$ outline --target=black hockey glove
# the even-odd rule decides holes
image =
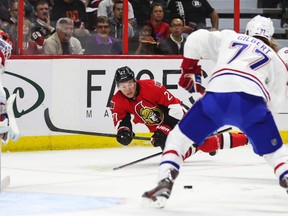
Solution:
[[[124,126],[119,128],[118,127],[117,138],[116,136],[117,141],[123,145],[127,146],[128,145],[130,144],[132,140],[134,135],[135,135],[130,129],[130,128]]]
[[[151,138],[151,143],[152,143],[154,147],[158,147],[159,146],[163,151],[165,147],[165,141],[166,143],[167,136],[169,133],[171,129],[169,126],[165,125],[160,125],[155,129],[157,129],[154,133]]]

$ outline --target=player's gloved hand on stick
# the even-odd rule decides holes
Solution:
[[[154,147],[158,147],[159,146],[163,151],[164,149],[166,140],[169,133],[171,129],[169,126],[165,125],[158,125],[156,128],[156,130],[152,136],[151,139],[151,143],[152,143]]]
[[[130,129],[130,128],[123,126],[121,127],[119,127],[117,133],[117,138],[116,136],[117,141],[123,145],[127,146],[128,145],[130,144],[135,134]]]

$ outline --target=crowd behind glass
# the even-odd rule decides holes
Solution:
[[[218,14],[206,0],[196,0],[192,1],[182,0],[128,0],[128,10],[127,35],[123,31],[123,10],[124,4],[122,0],[24,0],[23,21],[23,41],[21,49],[19,49],[18,35],[19,4],[18,0],[0,0],[0,28],[7,32],[11,37],[13,44],[13,54],[33,55],[38,54],[60,55],[65,54],[78,54],[113,55],[124,54],[151,55],[159,54],[164,55],[179,55],[183,54],[183,48],[187,35],[200,28],[206,28],[212,30],[218,30]],[[210,18],[212,26],[206,26],[205,18]],[[124,48],[126,44],[126,54]],[[18,52],[22,49],[22,53]]]

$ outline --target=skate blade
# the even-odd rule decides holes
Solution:
[[[156,199],[155,200],[145,197],[143,197],[143,202],[142,202],[144,207],[157,208],[164,208],[167,200],[168,199],[162,196],[158,196],[154,198]]]

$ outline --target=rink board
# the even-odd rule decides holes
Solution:
[[[181,100],[188,106],[192,107],[191,98],[196,99],[200,96],[196,94],[192,95],[178,86],[178,80],[181,72],[180,69],[181,59],[177,57],[133,56],[76,56],[70,57],[52,56],[37,56],[33,59],[29,58],[25,59],[14,59],[10,60],[3,76],[3,83],[8,96],[15,92],[17,96],[16,101],[13,107],[19,128],[22,136],[18,142],[10,142],[7,146],[3,146],[3,151],[20,151],[41,150],[119,147],[120,145],[116,142],[115,138],[109,138],[97,136],[86,136],[74,134],[60,133],[50,131],[44,117],[45,110],[49,109],[49,114],[52,122],[55,126],[63,129],[115,134],[116,130],[113,125],[109,104],[111,98],[117,89],[113,80],[116,69],[123,66],[129,66],[135,73],[137,79],[154,79],[162,83],[173,94]],[[287,135],[288,131],[288,103],[281,107],[280,114],[275,114],[275,118],[282,136],[285,143],[288,143]],[[201,63],[203,69],[208,76],[201,81],[206,85],[209,78],[209,73],[215,64],[210,61],[202,60]],[[143,125],[133,125],[133,130],[137,135],[150,136],[148,129]],[[133,140],[132,145],[152,145],[147,141]]]

